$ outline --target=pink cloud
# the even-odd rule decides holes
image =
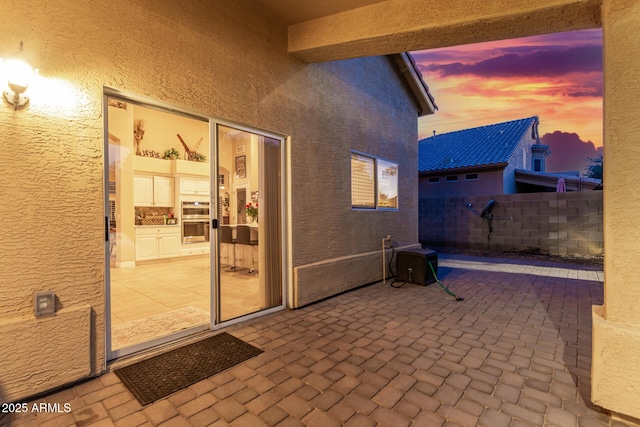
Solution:
[[[412,53],[440,108],[436,115],[422,118],[420,122],[420,136],[428,136],[434,129],[439,133],[452,131],[535,115],[539,115],[541,135],[547,129],[579,134],[600,147],[602,143],[602,104],[603,88],[602,65],[602,31],[596,29],[460,46]]]

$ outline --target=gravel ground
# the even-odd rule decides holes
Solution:
[[[441,253],[460,254],[464,255],[516,259],[545,261],[549,262],[568,263],[587,265],[603,266],[604,257],[600,256],[559,255],[546,254],[537,249],[532,249],[520,251],[506,251],[484,250],[460,249],[448,247],[435,247],[429,246],[429,248]]]

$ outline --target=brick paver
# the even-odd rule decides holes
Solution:
[[[526,425],[617,426],[621,423],[590,403],[591,327],[591,305],[603,303],[603,270],[586,266],[440,255],[440,280],[466,300],[456,302],[435,284],[426,287],[410,284],[395,289],[379,282],[297,310],[287,310],[228,328],[230,333],[266,351],[257,357],[143,408],[112,373],[54,393],[38,401],[71,403],[71,414],[34,413],[0,417],[0,426],[91,425],[137,426],[142,425],[190,426],[219,425],[337,426],[470,425],[498,427]]]

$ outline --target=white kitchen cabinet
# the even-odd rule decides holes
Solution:
[[[134,206],[174,207],[174,178],[172,177],[149,175],[134,175]]]
[[[180,177],[180,193],[183,194],[206,195],[210,195],[210,182],[208,177],[184,177]]]
[[[161,258],[176,257],[180,255],[180,226],[159,226],[157,227],[137,227],[135,231],[135,247],[136,261],[141,261]]]
[[[181,245],[180,256],[186,256],[206,254],[210,253],[210,247],[208,242],[204,243],[197,243],[185,245]]]
[[[154,176],[154,196],[155,206],[166,207],[174,207],[174,177]]]
[[[136,261],[155,259],[159,258],[158,240],[158,236],[154,235],[148,236],[146,235],[138,236],[136,232],[135,247]]]
[[[158,241],[159,249],[159,258],[174,257],[179,256],[180,240],[181,238],[180,233],[174,233],[161,235]]]
[[[134,206],[153,206],[154,201],[153,188],[153,176],[149,175],[134,175]]]

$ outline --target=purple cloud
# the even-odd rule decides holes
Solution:
[[[468,51],[460,50],[454,47],[450,48],[445,48],[430,50],[410,52],[417,64],[420,66],[458,61],[470,62],[475,61],[481,56],[480,51]],[[495,48],[491,50],[495,53]]]
[[[566,48],[561,50],[549,49],[542,50],[538,48],[529,53],[507,53],[484,60],[472,63],[463,63],[459,62],[444,64],[424,65],[424,73],[435,73],[442,77],[461,75],[473,75],[487,78],[524,77],[556,77],[574,73],[602,72],[602,45],[585,45]],[[525,51],[529,49],[521,49]]]

